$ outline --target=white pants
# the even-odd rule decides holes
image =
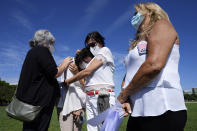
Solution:
[[[87,95],[86,108],[86,112],[87,120],[91,119],[92,118],[93,118],[98,115],[97,104],[98,95]],[[96,126],[92,126],[88,124],[87,125],[87,131],[99,131],[102,125]],[[110,96],[109,101],[110,107],[114,105],[115,105],[115,94],[114,92],[110,92]]]

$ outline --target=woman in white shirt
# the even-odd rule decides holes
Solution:
[[[97,32],[92,32],[87,35],[85,42],[86,46],[90,49],[90,51],[94,56],[94,57],[90,62],[87,60],[83,60],[85,61],[83,64],[85,69],[81,71],[71,78],[66,80],[65,81],[66,84],[69,84],[78,80],[85,78],[85,89],[87,97],[86,106],[86,110],[87,120],[91,119],[111,106],[115,104],[114,82],[113,80],[114,68],[114,63],[112,54],[109,48],[105,47],[104,38]],[[87,125],[87,130],[90,131],[95,131],[99,130],[101,125],[97,126],[92,126],[88,124]]]
[[[61,131],[81,131],[82,126],[83,122],[83,116],[85,107],[86,99],[86,95],[84,91],[84,83],[83,79],[79,81],[77,81],[69,85],[69,88],[64,86],[64,84],[62,83],[60,83],[61,92],[61,96],[57,105],[57,110],[59,119],[60,127]],[[64,80],[70,78],[80,70],[81,70],[81,63],[83,63],[80,54],[77,53],[74,60],[73,59],[74,62],[70,64],[68,69],[64,71],[63,75],[61,77],[61,81],[59,82],[64,82]],[[84,50],[84,49],[81,51],[85,53],[84,59],[90,59],[90,61],[93,57],[93,55],[88,51],[90,50]]]
[[[179,44],[178,35],[172,25],[166,12],[160,8],[158,4],[152,3],[140,3],[135,5],[136,13],[132,18],[131,23],[137,30],[136,38],[132,42],[129,52],[125,59],[125,64],[127,72],[124,79],[124,83],[123,90],[118,97],[118,99],[121,103],[125,103],[126,101],[130,100],[130,104],[132,105],[133,111],[129,119],[127,126],[127,130],[138,131],[183,131],[186,121],[187,117],[183,94],[180,83],[180,79],[178,71],[179,53]]]

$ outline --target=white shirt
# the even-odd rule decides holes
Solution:
[[[114,86],[113,76],[114,74],[114,63],[112,54],[108,47],[101,47],[97,55],[91,60],[87,66],[88,67],[91,62],[95,59],[102,59],[104,57],[103,63],[102,66],[97,69],[94,73],[89,76],[88,75],[85,79],[86,83],[85,81],[85,86],[99,85],[103,85],[102,84]]]
[[[136,117],[139,116],[157,116],[162,114],[169,110],[173,111],[186,110],[186,105],[185,107],[183,92],[181,88],[180,81],[180,79],[178,71],[178,65],[180,56],[179,53],[179,46],[175,44],[174,44],[165,66],[159,75],[151,82],[134,94],[130,96],[130,99],[133,105],[133,109],[132,116]],[[144,41],[142,41],[138,43],[138,44],[134,49],[129,51],[129,53],[125,58],[125,64],[127,72],[126,74],[125,81],[125,86],[122,88],[126,88],[140,67],[144,62],[146,58],[146,54],[140,55],[138,51],[138,48],[141,43],[147,43]]]
[[[69,89],[68,87],[67,92],[65,91],[64,90],[66,90],[65,87],[61,87],[64,89],[61,93],[63,98],[59,98],[64,100],[62,102],[64,103],[63,106],[62,114],[66,116],[67,115],[74,111],[81,109],[85,107],[86,97],[86,95],[82,89],[79,81],[77,81],[69,85]],[[61,77],[61,82],[62,82],[66,79],[70,78],[74,75],[72,73],[68,68],[63,74]],[[67,94],[62,94],[65,93]]]

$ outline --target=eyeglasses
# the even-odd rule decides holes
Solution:
[[[90,43],[89,44],[88,42],[87,47],[95,47],[97,42],[92,42]]]
[[[138,13],[137,10],[134,14],[134,16]]]

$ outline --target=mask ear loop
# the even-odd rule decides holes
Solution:
[[[136,11],[137,12],[136,8],[135,10],[135,4],[137,3],[134,3],[132,7],[129,8],[129,10],[130,12],[131,10],[130,15],[134,15]]]

